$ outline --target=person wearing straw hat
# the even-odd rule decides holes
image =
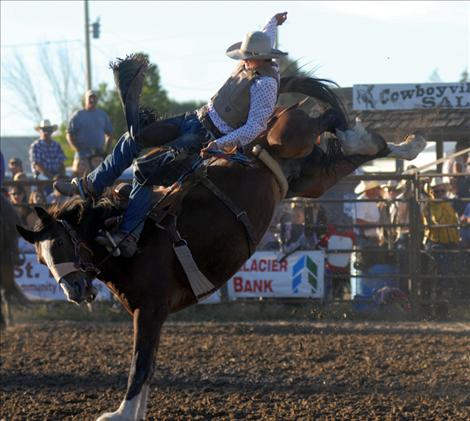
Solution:
[[[425,298],[429,298],[430,291],[435,290],[438,298],[443,298],[444,293],[452,293],[457,297],[459,281],[452,277],[457,274],[458,268],[456,255],[455,251],[459,248],[458,216],[451,201],[447,196],[450,189],[450,183],[448,177],[433,177],[429,185],[429,192],[430,200],[424,204],[422,214],[424,226],[425,224],[423,243],[426,251],[429,253],[425,262],[425,272],[429,275],[437,275],[437,277],[429,279],[425,286],[423,294]]]
[[[373,202],[359,202],[355,204],[355,216],[356,220],[355,223],[360,225],[377,224],[380,216],[377,203]],[[362,180],[355,188],[354,192],[359,195],[357,199],[366,199],[371,200],[380,199],[381,195],[381,183],[376,180]],[[360,235],[368,239],[378,239],[376,227],[372,228],[360,228]]]
[[[378,247],[379,243],[379,233],[376,227],[367,228],[366,226],[372,224],[378,224],[380,219],[380,213],[376,202],[358,202],[354,203],[354,223],[361,226],[356,229],[356,241],[359,249],[364,249]],[[354,190],[360,200],[376,200],[381,198],[381,185],[380,181],[374,180],[361,180]],[[365,253],[357,253],[355,257],[356,267],[360,267],[361,270],[365,270],[371,265],[369,255]]]
[[[39,139],[32,143],[29,150],[29,157],[33,174],[37,175],[42,175],[50,179],[58,175],[64,175],[65,171],[64,162],[66,158],[64,153],[60,144],[52,139],[52,135],[58,128],[57,124],[53,124],[47,119],[43,119],[34,129],[39,132]]]
[[[224,84],[204,107],[196,111],[164,120],[167,124],[175,129],[176,135],[167,145],[179,150],[184,150],[194,153],[200,152],[203,157],[209,155],[208,151],[243,146],[253,141],[267,126],[268,121],[274,111],[279,90],[280,74],[279,65],[273,60],[288,54],[274,48],[277,25],[282,25],[287,18],[287,11],[273,16],[262,30],[248,33],[242,42],[235,43],[227,49],[226,55],[239,62],[235,70]],[[113,184],[116,179],[144,149],[137,134],[135,141],[133,134],[121,137],[114,149],[104,162],[85,178],[74,179],[70,182],[56,183],[55,187],[62,193],[68,195],[78,194],[99,196],[105,188]],[[143,222],[151,204],[152,186],[135,184],[119,231],[111,235],[115,244],[119,244],[120,250],[123,256],[130,257],[137,251],[137,242],[143,227]],[[96,239],[99,243],[111,248],[115,247],[109,238],[104,236]]]

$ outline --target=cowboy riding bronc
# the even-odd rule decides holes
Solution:
[[[241,61],[227,81],[205,106],[196,111],[162,121],[175,129],[173,139],[168,145],[179,150],[185,150],[193,153],[201,151],[202,157],[207,157],[209,151],[246,145],[254,140],[267,126],[268,121],[273,114],[279,91],[279,65],[272,60],[287,54],[274,48],[276,27],[283,24],[287,17],[287,12],[275,14],[261,31],[248,33],[243,42],[239,42],[229,47],[226,53],[230,58]],[[90,196],[97,197],[122,174],[142,152],[144,146],[139,140],[139,131],[131,126],[129,132],[123,135],[105,161],[86,177],[65,181],[56,182],[55,187],[60,193],[71,196],[78,193],[85,198]],[[114,234],[98,238],[99,242],[111,248],[118,246],[123,256],[132,257],[137,249],[137,242],[142,231],[145,217],[151,206],[152,186],[139,184],[134,176],[133,188],[129,197],[129,202],[119,231]]]

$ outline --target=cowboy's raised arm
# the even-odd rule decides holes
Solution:
[[[287,12],[283,12],[275,15],[268,21],[261,31],[265,33],[270,37],[271,43],[271,47],[274,47],[276,37],[276,33],[277,27],[281,25],[286,21],[287,17]]]

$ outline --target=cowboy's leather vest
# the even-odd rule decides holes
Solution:
[[[279,72],[272,64],[267,62],[266,64],[254,70],[246,70],[242,61],[225,83],[211,99],[215,110],[222,119],[232,128],[236,129],[244,125],[247,120],[250,107],[250,88],[253,81],[260,77],[271,77],[275,79],[279,87]]]

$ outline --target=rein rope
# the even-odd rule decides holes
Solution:
[[[57,220],[64,228],[69,236],[71,240],[74,247],[75,265],[80,271],[85,272],[92,272],[98,275],[101,271],[93,263],[94,253],[78,235],[78,234],[67,221],[63,220]],[[89,256],[89,258],[83,258],[83,252],[86,252]]]

